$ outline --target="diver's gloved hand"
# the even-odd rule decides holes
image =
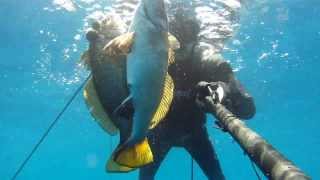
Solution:
[[[197,104],[200,108],[206,112],[208,112],[210,108],[210,101],[213,101],[214,104],[221,103],[225,98],[229,91],[229,89],[225,83],[223,82],[217,81],[219,82],[207,82],[201,81],[196,85],[195,92],[195,100]]]

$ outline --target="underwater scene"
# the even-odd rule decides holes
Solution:
[[[0,0],[0,81],[2,86],[0,90],[0,180],[38,180],[75,179],[82,180],[163,179],[192,180],[212,179],[221,180],[290,179],[289,172],[277,177],[273,174],[285,169],[280,163],[266,160],[268,156],[278,159],[274,152],[269,153],[267,146],[253,150],[266,161],[254,162],[257,156],[249,155],[245,146],[252,148],[257,136],[239,133],[239,128],[232,131],[232,125],[222,124],[235,122],[234,126],[243,125],[240,121],[217,120],[215,105],[221,104],[238,118],[243,119],[246,126],[263,138],[284,157],[283,161],[293,162],[300,172],[306,174],[299,179],[320,179],[320,133],[319,129],[320,85],[320,54],[320,0],[29,0]],[[262,164],[275,167],[269,171],[260,170]],[[239,136],[250,142],[241,145],[235,136]],[[210,97],[215,104],[212,108],[205,97]]]

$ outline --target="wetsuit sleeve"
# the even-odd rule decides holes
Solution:
[[[225,93],[226,94],[224,99],[222,102],[230,111],[238,117],[242,119],[249,119],[253,117],[256,111],[254,100],[252,96],[247,92],[241,84],[236,78],[229,63],[226,62],[220,59],[215,57],[210,58],[202,59],[201,64],[202,70],[198,73],[204,73],[202,79],[209,82],[222,82]]]
[[[229,88],[229,93],[228,93],[226,98],[223,102],[226,107],[237,116],[242,119],[249,119],[253,117],[255,115],[256,109],[253,97],[246,91],[239,81],[235,77],[233,72],[231,70],[231,72],[228,76],[228,78],[226,84],[227,88]],[[230,67],[229,63],[228,66]]]

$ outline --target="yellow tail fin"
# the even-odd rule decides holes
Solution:
[[[122,149],[120,149],[116,152],[118,152],[114,160],[115,160],[115,162],[123,166],[126,166],[132,168],[137,168],[153,162],[153,155],[147,139],[146,137],[142,142],[138,143],[131,147],[125,147]]]
[[[112,173],[124,173],[129,172],[135,170],[135,168],[131,168],[129,167],[123,166],[117,163],[113,160],[114,158],[114,156],[112,155],[107,162],[106,167],[106,171]]]

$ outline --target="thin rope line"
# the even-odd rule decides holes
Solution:
[[[248,157],[251,163],[251,165],[256,175],[259,180],[263,180],[262,179],[257,170],[255,165],[252,160]]]
[[[84,86],[91,76],[91,74],[89,74],[89,75],[86,79],[77,89],[73,94],[72,96],[67,103],[60,112],[55,119],[50,125],[48,129],[45,132],[37,143],[27,157],[19,167],[15,173],[14,176],[12,176],[11,180],[15,180],[20,173],[36,151],[48,135],[49,133],[58,121],[60,118],[64,113],[75,98],[78,94],[80,91]]]

